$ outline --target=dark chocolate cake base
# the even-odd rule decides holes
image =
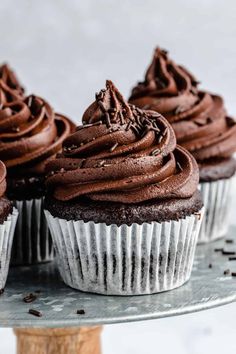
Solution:
[[[214,159],[201,163],[199,163],[200,177],[200,182],[211,182],[216,181],[222,179],[226,179],[231,177],[235,174],[236,170],[236,161],[232,156],[231,158],[223,159]]]
[[[3,197],[1,198],[0,199],[0,224],[3,224],[5,220],[6,221],[8,216],[12,213],[13,209],[13,205],[11,201],[4,197]]]
[[[68,220],[82,220],[86,222],[91,221],[98,223],[105,223],[108,225],[115,224],[119,226],[123,224],[130,225],[134,223],[141,224],[145,222],[150,222],[154,221],[161,222],[173,220],[178,220],[197,212],[201,209],[203,205],[200,192],[196,191],[194,195],[190,198],[184,199],[173,199],[158,201],[150,201],[138,204],[126,204],[107,202],[97,202],[86,199],[78,201],[63,202],[47,196],[45,199],[45,209],[49,211],[54,217],[56,217]]]
[[[14,177],[12,172],[7,179],[8,184],[7,195],[19,212],[12,248],[11,265],[29,265],[48,262],[54,258],[54,252],[51,237],[44,213],[43,204],[43,200],[45,192],[44,180],[44,176],[29,176],[25,177],[21,176]]]
[[[44,183],[45,179],[43,176],[26,176],[28,177],[18,176],[16,177],[8,174],[7,179],[7,190],[6,194],[10,200],[28,200],[41,197],[44,196],[45,192],[45,187]]]

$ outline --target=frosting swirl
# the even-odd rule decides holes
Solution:
[[[165,116],[172,125],[176,135],[177,142],[191,152],[199,163],[200,162],[213,158],[227,158],[231,156],[236,149],[235,138],[236,140],[236,125],[234,120],[226,115],[223,101],[221,97],[204,91],[199,91],[197,87],[199,83],[189,71],[173,62],[168,56],[166,51],[156,48],[153,59],[146,73],[144,82],[139,83],[132,91],[130,102],[144,109],[151,109],[159,112]]]
[[[9,102],[3,99],[1,102],[0,115],[0,159],[4,161],[10,175],[14,175],[16,171],[18,176],[27,174],[40,175],[44,173],[44,168],[47,161],[60,151],[62,142],[70,133],[70,122],[64,117],[59,115],[55,115],[50,105],[42,98],[31,95],[24,99],[15,99]]]
[[[8,101],[12,101],[12,100],[17,98],[18,97],[23,97],[24,93],[24,89],[21,85],[18,79],[15,74],[7,64],[4,64],[0,66],[0,95],[1,103],[3,100]]]
[[[0,198],[4,196],[6,189],[6,168],[3,162],[1,160],[0,163]]]
[[[76,131],[63,142],[63,153],[55,159],[49,162],[46,169],[48,173],[46,184],[52,190],[55,198],[62,201],[72,200],[84,196],[92,200],[128,203],[138,203],[152,199],[181,198],[187,198],[192,196],[196,190],[198,182],[198,170],[194,158],[184,149],[176,146],[176,140],[173,130],[167,121],[160,114],[150,111],[145,111],[128,104],[111,81],[106,81],[106,90],[102,90],[96,96],[96,100],[85,112],[83,116],[83,125],[79,126]]]

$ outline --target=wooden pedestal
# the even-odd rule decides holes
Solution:
[[[80,328],[61,328],[51,329],[31,328],[13,329],[17,337],[17,354],[101,354],[101,343],[100,339],[101,327],[84,327]]]

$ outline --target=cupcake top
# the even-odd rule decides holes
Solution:
[[[168,53],[164,50],[157,48],[154,53],[153,59],[146,73],[144,82],[139,83],[132,91],[130,102],[144,109],[151,109],[159,112],[165,116],[172,125],[177,138],[177,142],[191,152],[200,165],[206,162],[230,158],[232,154],[236,151],[236,125],[234,120],[227,116],[222,98],[221,97],[198,89],[198,82],[191,73],[168,57]]]
[[[77,127],[76,132],[70,135],[63,143],[63,152],[55,159],[49,162],[47,166],[48,177],[46,183],[56,200],[66,202],[84,198],[95,201],[108,202],[115,202],[127,204],[139,203],[152,200],[159,200],[175,198],[180,199],[191,198],[197,189],[198,179],[198,169],[194,158],[184,149],[176,145],[176,140],[173,130],[167,121],[159,114],[152,111],[144,111],[127,103],[111,81],[106,81],[106,88],[96,95],[96,100],[88,107],[83,116],[83,125]]]
[[[13,98],[19,97],[23,97],[24,93],[24,89],[15,74],[8,65],[9,64],[2,64],[0,67],[0,96],[2,101],[3,99],[2,95],[6,96],[5,97],[5,100],[12,100],[11,96],[13,96]],[[6,97],[8,93],[9,97]],[[2,89],[2,85],[3,87],[5,89]]]
[[[18,99],[8,102],[4,99],[0,99],[0,159],[3,160],[8,170],[8,175],[40,175],[44,174],[44,168],[47,161],[60,151],[62,145],[62,141],[70,134],[70,123],[64,116],[55,115],[50,105],[42,98],[32,95],[22,99]]]

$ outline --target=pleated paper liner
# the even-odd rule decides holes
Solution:
[[[203,213],[202,209],[201,211],[178,221],[144,223],[140,225],[135,223],[130,226],[125,225],[119,226],[113,224],[109,226],[103,223],[76,221],[69,221],[53,217],[47,210],[45,212],[54,242],[60,274],[67,285],[82,291],[113,295],[136,295],[158,293],[178,287],[185,283],[189,278],[191,273],[194,255]]]
[[[9,215],[6,221],[2,224],[0,224],[0,289],[4,289],[6,281],[8,273],[10,260],[11,256],[11,253],[13,238],[18,215],[18,211],[14,208],[12,214]]]
[[[11,265],[26,265],[42,263],[53,260],[54,256],[53,244],[44,213],[43,206],[43,197],[38,199],[25,200],[17,201],[19,200],[14,201],[14,206],[18,209],[19,213],[13,244],[12,251]]]
[[[219,180],[217,181],[200,183],[200,190],[202,195],[205,211],[199,235],[198,243],[207,243],[218,239],[226,235],[229,225],[229,218],[232,199],[232,184],[236,177],[231,177],[231,178]]]

